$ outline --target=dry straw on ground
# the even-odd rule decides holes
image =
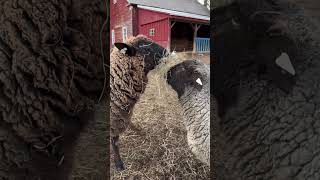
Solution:
[[[111,158],[111,176],[113,180],[136,179],[148,179],[152,180],[163,179],[173,179],[194,180],[209,179],[210,170],[193,156],[187,144],[186,133],[184,126],[182,122],[181,109],[178,103],[178,99],[176,94],[171,87],[166,84],[165,79],[165,75],[169,68],[185,59],[181,54],[176,56],[165,59],[165,62],[160,65],[153,71],[148,74],[149,81],[146,90],[135,107],[132,120],[134,124],[138,124],[145,134],[139,135],[129,129],[121,136],[120,147],[123,160],[125,162],[126,170],[119,172],[114,169],[113,161]]]

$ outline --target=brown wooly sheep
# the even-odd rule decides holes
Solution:
[[[54,0],[38,1],[19,1],[5,0],[0,2],[0,179],[70,179],[72,171],[84,179],[88,178],[101,179],[105,163],[101,163],[101,157],[90,156],[90,160],[98,170],[87,173],[82,169],[73,167],[73,161],[85,163],[82,157],[88,158],[88,151],[82,151],[83,147],[79,142],[78,137],[86,143],[91,134],[83,133],[83,129],[97,132],[99,129],[99,137],[105,137],[105,126],[97,123],[94,116],[95,105],[103,88],[103,66],[100,51],[99,40],[99,31],[103,25],[101,21],[105,16],[105,7],[99,0],[69,1]],[[95,137],[94,147],[100,148],[96,151],[107,150],[106,143],[100,143]],[[76,155],[81,151],[87,154]],[[102,29],[103,34],[108,35],[106,31]]]
[[[110,119],[111,123],[111,133],[112,147],[114,151],[114,158],[117,170],[124,170],[124,165],[120,156],[118,144],[120,134],[126,130],[129,125],[130,125],[134,128],[130,120],[132,113],[132,109],[145,89],[147,81],[147,76],[148,72],[156,67],[167,53],[166,49],[155,43],[151,40],[141,35],[127,39],[126,43],[115,43],[115,49],[111,52],[110,83],[110,90],[111,88],[110,97],[111,99],[110,103],[111,113]]]

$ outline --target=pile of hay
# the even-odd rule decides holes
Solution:
[[[210,173],[210,169],[197,160],[190,150],[187,144],[186,131],[182,121],[181,110],[176,93],[165,81],[165,75],[169,68],[185,59],[179,55],[172,57],[168,58],[153,71],[148,74],[149,81],[145,92],[141,97],[134,110],[132,119],[133,123],[139,125],[143,130],[146,135],[139,135],[129,129],[121,137],[120,145],[122,158],[125,163],[126,170],[121,172],[116,171],[113,162],[111,158],[111,179],[150,179],[154,180],[159,179],[209,179]]]

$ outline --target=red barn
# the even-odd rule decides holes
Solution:
[[[110,33],[111,31],[110,45],[113,46],[114,42],[121,42],[125,41],[127,37],[141,34],[145,35],[169,50],[182,51],[187,51],[208,52],[210,48],[209,46],[210,42],[209,33],[210,35],[210,13],[208,9],[197,1],[195,0],[110,0]]]

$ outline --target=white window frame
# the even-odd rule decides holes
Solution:
[[[128,35],[127,27],[122,27],[122,37],[124,43],[127,39]]]
[[[113,28],[112,30],[112,35],[111,36],[112,40],[111,38],[112,44],[113,46],[115,42],[115,32]]]
[[[155,36],[155,28],[151,28],[150,30],[149,28],[149,36]]]

